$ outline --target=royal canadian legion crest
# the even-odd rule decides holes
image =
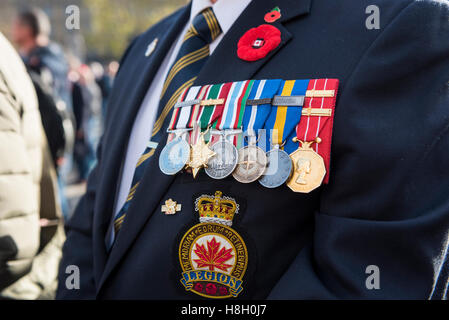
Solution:
[[[240,235],[231,227],[234,216],[238,213],[239,206],[233,198],[223,196],[222,192],[218,191],[213,195],[203,195],[196,199],[195,209],[199,214],[200,223],[189,229],[183,237],[179,246],[179,260],[183,272],[181,282],[186,290],[207,298],[228,298],[237,297],[243,290],[243,278],[247,268],[248,260],[248,253],[246,245]]]

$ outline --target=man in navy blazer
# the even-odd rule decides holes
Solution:
[[[242,184],[231,178],[214,181],[201,172],[195,180],[187,172],[170,177],[159,170],[158,159],[163,145],[159,145],[150,161],[133,199],[122,227],[110,252],[106,249],[105,238],[117,205],[120,183],[127,171],[125,162],[133,147],[133,133],[149,89],[162,80],[157,74],[190,20],[192,3],[163,20],[135,39],[125,53],[109,101],[105,132],[98,150],[98,162],[89,179],[87,190],[71,220],[67,222],[67,237],[60,269],[58,299],[195,299],[201,297],[186,290],[181,282],[178,249],[181,238],[198,219],[194,201],[201,195],[213,195],[217,190],[239,203],[239,213],[233,226],[244,239],[248,250],[248,264],[239,299],[446,299],[448,285],[449,197],[449,0],[298,0],[250,1],[230,25],[196,78],[194,86],[252,79],[290,79],[339,78],[340,85],[334,120],[330,182],[309,194],[295,194],[285,186],[267,190],[258,183]],[[281,31],[281,44],[265,57],[255,62],[242,61],[237,55],[237,43],[245,31],[264,23],[264,14],[279,6],[281,18],[273,24]],[[171,216],[161,213],[161,206],[170,198],[182,205],[182,210]],[[370,4],[379,7],[380,27],[369,28]],[[72,269],[68,266],[78,266],[80,274],[79,289],[66,284]]]

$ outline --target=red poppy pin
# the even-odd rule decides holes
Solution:
[[[276,7],[266,14],[264,18],[265,22],[270,23],[272,23],[276,21],[281,18],[281,10],[278,8],[280,7]]]
[[[237,54],[240,59],[251,62],[256,61],[265,57],[280,44],[281,40],[281,34],[280,30],[273,26],[268,24],[264,24],[249,30],[239,39],[238,45]]]

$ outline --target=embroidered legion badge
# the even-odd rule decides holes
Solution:
[[[231,228],[234,215],[238,213],[239,206],[233,198],[222,196],[222,192],[217,191],[214,196],[208,195],[203,195],[196,199],[195,210],[199,212],[200,223],[189,229],[182,239],[179,246],[179,261],[183,272],[181,282],[186,290],[207,298],[227,298],[236,297],[243,291],[242,280],[247,268],[248,260],[248,252],[245,243],[240,235]]]

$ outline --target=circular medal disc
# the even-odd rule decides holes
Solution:
[[[183,169],[189,160],[190,156],[190,147],[188,143],[183,139],[177,138],[166,145],[161,152],[159,159],[159,163],[160,169],[164,174],[169,175],[173,175],[177,173]]]
[[[248,147],[241,148],[238,153],[239,153],[238,165],[233,173],[234,178],[238,181],[242,183],[250,183],[255,181],[259,179],[264,173],[266,169],[267,161],[266,153],[263,150],[256,146],[246,146]]]
[[[259,183],[263,186],[267,188],[276,188],[284,184],[289,178],[291,174],[293,165],[290,157],[285,151],[278,149],[273,149],[267,153],[268,164],[267,168],[263,176],[259,179]]]
[[[236,147],[231,143],[223,139],[222,139],[212,145],[210,149],[217,154],[212,157],[209,161],[205,170],[206,174],[210,177],[214,179],[223,179],[229,176],[235,169],[237,165],[238,161],[238,151]]]

